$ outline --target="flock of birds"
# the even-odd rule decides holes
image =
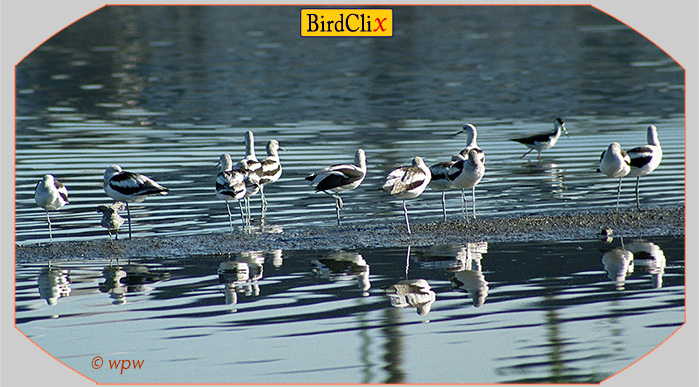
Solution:
[[[379,189],[402,201],[407,233],[411,234],[406,201],[421,195],[428,186],[442,193],[443,216],[446,221],[446,191],[461,189],[463,217],[467,218],[468,211],[465,190],[472,189],[472,218],[476,219],[475,198],[475,188],[485,174],[485,155],[476,143],[477,133],[475,126],[467,123],[458,134],[465,133],[468,146],[453,156],[449,161],[440,162],[428,167],[420,156],[414,157],[410,166],[402,166],[390,172]],[[225,153],[220,156],[219,164],[221,169],[215,180],[215,195],[226,202],[230,227],[233,233],[233,222],[229,202],[234,200],[239,202],[241,220],[246,227],[250,225],[250,197],[260,192],[263,214],[267,208],[267,201],[264,195],[264,186],[276,182],[283,173],[278,151],[282,149],[277,140],[270,140],[266,147],[267,157],[261,161],[255,157],[253,132],[249,131],[245,135],[246,157],[234,164],[229,154]],[[125,221],[119,214],[125,207],[127,211],[129,239],[132,235],[129,203],[139,203],[151,195],[166,195],[169,190],[143,174],[125,171],[118,165],[111,165],[104,173],[104,192],[115,201],[112,205],[99,205],[97,211],[103,214],[101,225],[107,229],[110,235],[113,230],[117,239],[119,229]],[[636,177],[636,205],[640,210],[639,191],[639,179],[655,170],[661,162],[662,154],[656,127],[652,125],[647,130],[647,145],[624,151],[618,142],[611,143],[601,156],[598,171],[609,177],[619,178],[616,209],[618,210],[622,177]],[[316,192],[323,192],[335,198],[337,221],[338,226],[343,202],[338,193],[358,188],[367,174],[366,156],[364,150],[357,149],[354,164],[341,164],[329,166],[306,177]],[[51,222],[49,212],[57,210],[69,203],[67,188],[48,173],[35,187],[35,202],[46,211],[50,240],[52,241]],[[568,136],[563,119],[555,118],[553,132],[511,140],[531,148],[520,159],[536,149],[540,161],[542,151],[549,149],[555,145],[562,133]]]

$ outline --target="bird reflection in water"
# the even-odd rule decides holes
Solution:
[[[241,293],[247,296],[259,296],[260,290],[258,281],[262,279],[263,275],[263,266],[265,259],[265,252],[261,251],[246,251],[238,254],[235,261],[225,261],[220,263],[218,270],[219,282],[224,285],[225,304],[230,305],[236,305],[238,302],[238,294]],[[233,313],[238,309],[232,309]],[[281,259],[281,253],[278,258]]]
[[[117,305],[126,303],[126,297],[127,293],[135,294],[139,293],[147,295],[154,288],[153,285],[169,278],[169,272],[153,272],[147,265],[139,264],[113,265],[111,263],[103,269],[103,276],[105,281],[99,284],[99,290],[104,293],[109,293],[112,303]]]
[[[625,245],[621,239],[621,247],[617,247],[605,252],[602,258],[603,265],[608,274],[608,278],[614,281],[618,290],[624,290],[626,278],[632,274],[637,267],[643,272],[649,273],[652,287],[657,289],[662,287],[663,279],[666,263],[665,255],[658,245],[644,240],[637,240]]]
[[[46,301],[48,305],[53,305],[57,304],[59,298],[68,297],[71,291],[71,286],[70,271],[56,267],[55,267],[50,264],[42,268],[37,280],[40,297]]]
[[[340,250],[336,250],[325,257],[311,261],[313,275],[332,281],[344,281],[356,279],[358,287],[363,291],[362,296],[369,296],[368,290],[371,286],[369,276],[370,271],[367,263],[359,253]]]
[[[414,307],[418,315],[424,316],[430,312],[432,304],[436,301],[436,293],[432,290],[428,282],[424,279],[408,279],[409,264],[411,247],[408,245],[406,260],[406,279],[398,282],[386,288],[386,293],[390,300],[391,306],[399,308]]]

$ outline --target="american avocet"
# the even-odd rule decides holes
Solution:
[[[338,194],[343,191],[352,190],[358,187],[363,181],[366,175],[367,170],[366,157],[363,149],[358,149],[355,155],[354,164],[343,164],[333,165],[318,171],[306,177],[306,180],[311,181],[311,185],[315,187],[315,192],[321,191],[332,196],[336,201],[336,206],[337,224],[340,225],[340,211],[343,207],[343,203],[341,198]],[[328,192],[334,192],[334,195]]]
[[[630,159],[626,152],[622,150],[620,144],[616,142],[612,142],[606,151],[602,152],[599,167],[596,171],[600,172],[609,177],[619,178],[618,192],[617,197],[617,204],[616,208],[618,211],[622,178],[628,174],[630,170]]]
[[[255,171],[261,167],[260,163],[256,157],[254,147],[254,135],[252,131],[247,131],[245,134],[245,150],[246,156],[240,161],[244,160],[247,161],[247,168],[253,171]]]
[[[255,163],[246,160],[242,160],[237,163],[234,170],[240,172],[245,176],[245,187],[246,189],[244,199],[246,210],[246,224],[249,226],[251,222],[250,197],[260,192],[261,187],[260,182],[260,176],[248,166]]]
[[[481,180],[485,173],[484,158],[483,152],[478,149],[472,149],[467,153],[467,158],[455,162],[449,169],[447,179],[452,183],[454,187],[461,189],[462,193],[462,199],[464,207],[466,207],[466,200],[464,190],[470,188],[472,191],[472,196],[473,218],[476,219],[475,200],[475,187]]]
[[[121,167],[117,165],[112,165],[106,169],[104,176],[104,189],[106,194],[117,201],[126,202],[129,230],[129,240],[132,236],[129,202],[133,202],[137,203],[142,202],[150,195],[166,195],[169,190],[145,175],[138,173],[123,171]]]
[[[477,130],[472,124],[466,123],[463,127],[461,131],[455,134],[456,136],[464,132],[467,136],[467,146],[460,152],[453,156],[450,161],[440,162],[429,167],[431,174],[431,180],[428,186],[434,190],[443,192],[442,193],[443,220],[446,221],[446,202],[445,197],[446,191],[455,189],[454,185],[449,181],[447,177],[449,169],[455,162],[467,158],[468,153],[472,148],[482,153],[476,142],[477,136]],[[463,190],[462,193],[462,213],[465,215],[464,211]]]
[[[446,209],[446,191],[451,190],[455,188],[451,182],[447,178],[449,168],[456,162],[452,160],[450,161],[440,162],[430,166],[429,168],[431,175],[429,186],[433,190],[442,192],[442,199],[443,219],[445,222],[447,218]]]
[[[102,213],[101,226],[107,229],[110,237],[110,243],[112,240],[112,231],[115,231],[115,235],[114,240],[118,239],[118,235],[119,229],[123,224],[126,220],[117,212],[125,210],[125,203],[117,201],[110,205],[100,204],[96,209],[97,213]]]
[[[429,169],[425,164],[421,157],[417,156],[412,159],[412,166],[406,166],[400,167],[390,172],[386,178],[380,189],[388,192],[395,197],[402,200],[404,213],[408,234],[411,234],[407,209],[405,201],[407,199],[415,198],[421,195],[431,180],[431,174]]]
[[[54,211],[63,207],[64,205],[69,203],[67,188],[51,174],[46,174],[39,183],[35,187],[35,203],[46,211],[47,221],[49,230],[50,240],[52,243],[52,231],[49,211]]]
[[[242,200],[244,199],[246,192],[246,175],[243,171],[233,170],[232,158],[229,154],[224,153],[220,157],[219,164],[221,168],[221,172],[217,175],[215,183],[216,196],[226,202],[229,218],[229,222],[231,233],[233,232],[232,216],[229,205],[229,200],[237,200],[239,204],[241,215],[241,219],[245,225]]]
[[[260,192],[262,200],[262,205],[263,213],[267,208],[267,201],[264,194],[264,185],[276,182],[282,176],[282,168],[278,152],[280,150],[285,150],[279,146],[278,140],[270,140],[266,148],[267,154],[268,156],[260,164],[262,165],[256,171],[260,178]]]
[[[542,151],[552,148],[558,140],[562,132],[568,135],[563,118],[556,118],[554,121],[554,126],[555,128],[553,132],[521,138],[513,139],[510,141],[516,141],[530,148],[531,149],[519,158],[523,158],[533,150],[538,150],[538,160],[541,161],[540,156]]]
[[[660,145],[656,128],[653,124],[647,128],[647,139],[648,145],[634,148],[626,151],[630,159],[630,171],[627,176],[637,178],[635,191],[637,207],[640,211],[639,188],[640,177],[648,175],[658,167],[662,158],[662,149]]]

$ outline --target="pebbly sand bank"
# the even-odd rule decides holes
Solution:
[[[614,236],[633,237],[666,235],[685,236],[685,207],[669,209],[662,208],[613,212],[583,213],[565,213],[555,215],[472,219],[468,222],[462,219],[429,223],[411,222],[412,235],[406,234],[404,223],[395,222],[390,224],[376,225],[365,224],[333,226],[319,226],[280,231],[263,232],[257,231],[248,232],[238,231],[232,235],[225,233],[182,236],[155,236],[118,240],[111,244],[105,233],[105,239],[73,242],[58,242],[16,246],[16,258],[18,262],[37,262],[53,260],[152,258],[175,258],[196,255],[221,255],[251,250],[316,250],[412,246],[427,246],[439,244],[462,244],[479,241],[502,242],[531,241],[557,241],[601,238],[603,229],[610,228]]]

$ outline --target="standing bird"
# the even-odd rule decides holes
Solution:
[[[305,180],[311,181],[311,185],[315,187],[315,192],[321,191],[332,196],[336,201],[336,205],[337,225],[339,226],[340,222],[340,211],[343,207],[343,202],[341,198],[338,194],[343,191],[352,190],[358,187],[363,181],[366,175],[367,169],[365,151],[362,149],[358,149],[355,155],[354,164],[341,164],[329,166],[306,177]],[[334,192],[334,194],[329,193],[328,191]]]
[[[262,211],[265,212],[267,208],[267,201],[264,194],[264,185],[276,182],[282,176],[282,168],[278,154],[278,150],[285,150],[279,146],[278,140],[270,140],[266,148],[268,157],[260,162],[261,166],[256,172],[260,178],[260,192],[262,200]]]
[[[123,171],[121,167],[117,165],[112,165],[106,169],[104,176],[104,189],[106,194],[117,201],[126,202],[129,230],[129,240],[132,236],[129,202],[133,202],[137,203],[142,202],[150,195],[166,195],[169,190],[148,177],[138,173]]]
[[[431,174],[429,169],[425,164],[421,157],[417,156],[412,159],[412,166],[406,166],[400,167],[390,172],[386,178],[380,189],[388,192],[395,197],[403,200],[403,207],[407,230],[408,234],[412,234],[411,233],[405,199],[415,198],[421,195],[431,180]]]
[[[124,223],[125,219],[119,215],[118,211],[123,211],[125,208],[125,203],[117,201],[110,205],[104,205],[106,204],[99,205],[96,209],[97,213],[102,213],[101,226],[105,227],[108,231],[110,238],[110,242],[112,242],[112,235],[111,233],[113,229],[115,233],[114,241],[118,239],[118,235],[119,229],[123,223]]]
[[[51,174],[46,174],[40,182],[35,187],[35,203],[46,211],[47,221],[49,230],[50,240],[52,243],[52,231],[49,211],[54,211],[63,207],[64,205],[69,203],[67,188]]]
[[[510,140],[521,143],[531,149],[519,158],[523,158],[533,150],[538,150],[538,160],[541,161],[540,155],[542,151],[552,148],[558,140],[562,132],[568,135],[563,118],[556,118],[554,121],[554,126],[555,128],[553,132],[515,139]]]
[[[451,182],[454,187],[461,189],[463,205],[467,208],[464,190],[470,188],[472,191],[472,196],[473,218],[476,219],[475,196],[475,187],[481,180],[485,173],[484,158],[483,152],[478,149],[472,149],[467,153],[467,158],[455,162],[449,169],[447,179]]]
[[[619,178],[616,210],[618,210],[622,179],[625,176],[629,174],[630,168],[630,159],[626,152],[622,150],[620,144],[616,142],[612,142],[606,151],[602,152],[599,167],[596,171],[600,172],[609,177]]]
[[[252,131],[247,131],[245,135],[245,149],[246,155],[241,161],[246,161],[246,167],[252,171],[256,171],[261,168],[261,164],[256,157],[254,147],[254,136]],[[237,169],[240,165],[240,162],[236,167]]]
[[[637,208],[640,211],[639,186],[640,177],[648,175],[658,167],[662,158],[662,150],[658,138],[657,129],[653,124],[647,128],[647,139],[648,145],[634,148],[626,151],[630,159],[630,171],[627,176],[637,178],[635,191]]]
[[[244,200],[246,209],[245,224],[250,226],[251,222],[250,197],[261,191],[260,176],[250,168],[250,165],[254,163],[244,159],[236,164],[234,171],[241,173],[244,177],[245,186],[246,190],[243,198]]]
[[[461,131],[455,134],[456,136],[464,132],[467,136],[467,146],[460,152],[453,156],[450,161],[440,162],[429,167],[431,174],[431,180],[428,186],[434,190],[442,192],[443,219],[446,221],[446,202],[445,197],[446,191],[457,188],[448,179],[449,168],[457,161],[466,159],[469,151],[474,149],[482,153],[476,142],[477,131],[474,125],[466,123]],[[462,212],[465,218],[464,209],[465,201],[465,197],[462,189]]]
[[[245,225],[245,218],[243,212],[243,205],[241,201],[244,199],[247,191],[246,186],[246,176],[244,172],[237,170],[233,170],[233,165],[231,156],[225,153],[220,156],[219,164],[216,164],[221,166],[221,172],[217,175],[215,183],[216,196],[226,202],[229,218],[229,223],[232,234],[233,230],[232,217],[229,205],[229,200],[237,200],[239,204],[241,215],[241,219]]]

